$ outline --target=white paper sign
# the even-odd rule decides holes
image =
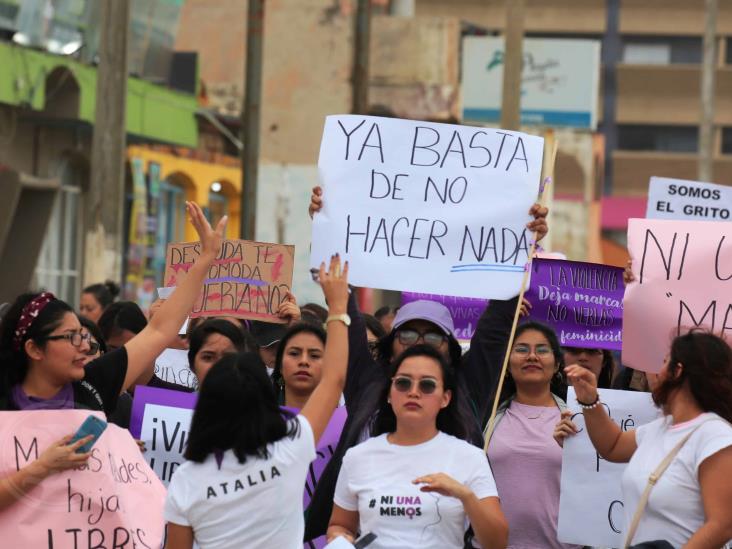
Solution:
[[[359,286],[466,297],[506,299],[516,295],[520,287],[532,235],[525,227],[530,218],[528,211],[538,194],[543,150],[543,138],[520,133],[492,129],[353,115],[327,116],[318,166],[324,193],[322,210],[314,218],[311,260],[311,267],[316,268],[336,252],[350,262],[350,283]]]
[[[560,503],[558,526],[558,538],[561,542],[592,546],[621,547],[624,541],[623,534],[627,516],[632,514],[635,510],[625,510],[623,504],[621,480],[626,464],[608,462],[598,455],[590,440],[572,386],[567,395],[568,408],[574,412],[572,419],[580,430],[578,434],[565,440],[563,452]],[[659,417],[660,411],[654,406],[650,393],[599,389],[600,399],[613,420],[626,432]]]
[[[651,177],[649,188],[646,218],[653,219],[691,220],[710,221],[732,221],[732,187],[710,183],[655,177]]]
[[[182,408],[146,403],[142,422],[141,439],[145,444],[146,449],[145,458],[149,465],[167,487],[176,468],[184,462],[183,455],[194,410]]]
[[[158,357],[155,361],[155,365],[154,372],[156,376],[164,381],[173,383],[194,389],[198,389],[198,382],[196,376],[189,367],[188,354],[187,350],[171,349],[166,349]]]
[[[157,289],[159,299],[167,299],[171,296],[175,289],[175,285],[170,287],[162,287]],[[179,330],[179,335],[184,335],[187,333],[189,322],[190,317],[186,317],[185,321]]]

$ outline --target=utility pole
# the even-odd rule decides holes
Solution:
[[[525,0],[505,0],[506,22],[504,36],[504,63],[501,116],[501,128],[509,130],[520,130],[520,111],[521,81],[523,65],[523,43],[525,8]]]
[[[106,279],[121,280],[124,256],[123,239],[124,170],[126,153],[126,103],[128,68],[127,50],[130,9],[130,0],[100,0],[100,19],[99,62],[97,72],[95,118],[92,141],[90,185],[87,212],[84,281],[88,283],[100,282]]]
[[[369,82],[370,36],[371,10],[371,0],[358,0],[355,27],[354,65],[353,70],[353,93],[352,112],[356,114],[366,114],[369,108],[368,89]]]
[[[699,146],[698,179],[702,181],[713,181],[713,167],[715,147],[714,129],[715,95],[716,67],[716,24],[718,9],[718,0],[705,0],[705,29],[703,41],[703,53],[701,87],[701,117],[699,129]]]
[[[242,165],[241,224],[240,235],[242,239],[255,240],[259,153],[260,145],[261,94],[262,84],[264,19],[265,15],[265,0],[249,0],[248,7],[246,52],[245,93],[242,111],[242,137],[243,147],[241,161]]]

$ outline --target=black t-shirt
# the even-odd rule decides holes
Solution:
[[[126,349],[123,347],[105,354],[88,364],[85,368],[84,380],[72,382],[74,397],[74,408],[98,411],[104,411],[108,417],[116,407],[119,395],[122,391],[125,377],[127,372],[128,358]],[[0,398],[0,410],[17,410],[18,408],[7,394]]]

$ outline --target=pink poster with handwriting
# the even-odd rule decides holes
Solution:
[[[51,549],[101,548],[138,549],[162,547],[164,532],[163,512],[166,490],[148,465],[134,440],[126,430],[110,424],[93,447],[91,456],[82,468],[58,472],[46,478],[11,506],[0,513],[0,530],[3,547],[25,548],[40,547]],[[37,410],[28,411],[0,412],[0,478],[5,478],[32,462],[54,442],[76,431],[91,413],[83,410],[63,410],[55,411]],[[104,420],[103,414],[96,412],[97,416]]]
[[[635,281],[627,285],[624,299],[623,344],[622,360],[625,365],[647,372],[657,373],[662,367],[673,337],[692,328],[701,327],[732,340],[732,223],[697,221],[630,219],[628,226],[628,244]]]

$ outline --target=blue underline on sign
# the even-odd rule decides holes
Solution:
[[[213,278],[205,280],[205,284],[208,284],[224,282],[232,282],[236,283],[249,284],[255,286],[265,286],[267,283],[263,281],[254,279],[233,277],[222,277],[220,278]]]
[[[461,272],[484,271],[524,272],[524,266],[518,265],[490,264],[465,264],[463,265],[456,265],[451,267],[451,272]]]

